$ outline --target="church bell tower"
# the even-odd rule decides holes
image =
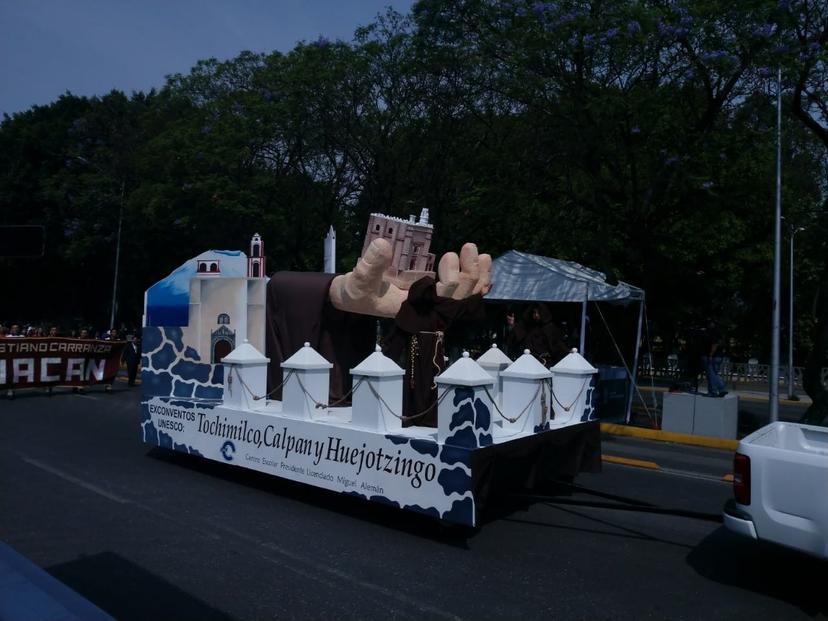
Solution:
[[[265,261],[263,241],[259,234],[255,233],[251,239],[250,246],[250,252],[248,256],[248,265],[247,276],[250,278],[265,278]]]

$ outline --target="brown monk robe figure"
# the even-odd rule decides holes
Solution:
[[[445,333],[454,322],[464,320],[481,320],[485,318],[482,293],[477,293],[460,300],[438,296],[435,280],[425,276],[412,284],[408,294],[394,320],[394,328],[384,346],[384,353],[393,360],[401,361],[405,371],[403,390],[403,415],[408,418],[402,422],[404,426],[414,425],[432,427],[437,427],[437,386],[434,378],[445,369],[444,350]]]
[[[546,367],[552,366],[562,359],[569,351],[564,342],[559,329],[553,321],[551,313],[545,304],[534,304],[527,308],[519,321],[515,321],[514,315],[507,316],[507,326],[509,330],[506,341],[508,351],[514,356],[520,356],[526,348]]]
[[[280,385],[282,376],[280,364],[307,342],[332,363],[330,402],[346,398],[350,382],[347,372],[374,350],[374,322],[366,316],[396,318],[410,292],[387,281],[384,275],[393,258],[393,250],[388,241],[382,238],[373,240],[351,273],[334,276],[329,274],[281,272],[274,275],[268,284],[266,349],[270,362],[268,370],[268,389],[271,398],[281,399]],[[478,294],[485,295],[490,287],[491,256],[479,255],[474,244],[466,243],[459,254],[449,252],[443,256],[438,267],[439,281],[435,286],[437,297],[462,300]]]

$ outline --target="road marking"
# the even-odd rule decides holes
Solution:
[[[666,468],[662,468],[658,471],[661,473],[695,479],[718,483],[719,484],[727,484],[720,476],[676,469]]]
[[[86,399],[96,400],[99,398],[94,396],[85,394],[77,393],[76,392],[75,396]]]
[[[211,525],[212,529],[220,530],[256,546],[264,547],[294,561],[303,563],[311,569],[312,573],[304,572],[296,568],[286,567],[305,577],[320,579],[318,574],[326,574],[365,589],[371,590],[416,609],[430,618],[442,618],[460,621],[461,617],[429,605],[400,593],[365,580],[358,579],[348,573],[311,560],[290,552],[272,542],[263,542],[223,525]],[[67,481],[120,504],[135,504],[128,500],[58,469],[37,460],[18,454],[24,462]],[[136,505],[152,514],[170,517],[163,512],[140,503]],[[274,563],[279,561],[263,556]],[[330,583],[329,580],[321,579],[322,583]],[[210,537],[217,538],[213,530]],[[198,529],[206,533],[204,529]]]
[[[704,447],[735,450],[738,444],[738,440],[726,439],[663,431],[609,423],[601,423],[601,432],[611,435],[629,436]]]
[[[311,569],[310,573],[281,564],[303,576],[317,579],[324,583],[330,584],[330,578],[335,578],[362,588],[376,592],[386,597],[416,609],[429,618],[440,618],[458,621],[463,619],[451,613],[429,605],[391,589],[386,588],[368,581],[359,579],[344,571],[339,570],[292,553],[272,542],[264,542],[223,525],[213,525],[208,521],[211,530],[197,529],[204,534],[208,534],[213,538],[218,538],[215,531],[219,530],[256,546],[266,548],[296,562],[302,563]],[[136,504],[131,501],[38,460],[16,453],[22,461],[80,487],[120,504],[132,504],[152,514],[159,515],[170,519],[174,518],[150,506],[140,503]],[[263,556],[272,562],[279,564],[278,560]],[[328,574],[328,579],[321,578],[319,574]]]
[[[25,462],[31,465],[56,476],[66,481],[74,484],[94,493],[120,504],[129,504],[130,501],[110,492],[51,466],[43,463],[37,460],[20,455],[21,459]]]
[[[324,563],[318,563],[291,552],[272,542],[264,542],[228,527],[224,525],[217,525],[216,527],[255,546],[265,547],[295,562],[302,563],[311,568],[313,572],[310,577],[319,578],[319,574],[327,574],[346,582],[351,583],[358,587],[377,592],[385,597],[399,601],[420,611],[430,618],[438,617],[447,619],[460,620],[461,618],[451,613],[429,605],[421,601],[407,596],[395,590],[388,589],[372,582],[357,578],[347,572],[335,569]],[[291,567],[282,563],[282,566],[304,575],[302,571],[295,567]],[[322,579],[323,583],[328,581]]]
[[[655,462],[635,459],[603,454],[602,457],[602,461],[613,463],[649,469],[658,470],[662,468]]]
[[[663,467],[654,462],[626,458],[607,455],[602,455],[602,461],[608,463],[628,467],[641,468],[657,472],[661,474],[678,476],[720,483],[727,483],[726,475],[723,477]]]

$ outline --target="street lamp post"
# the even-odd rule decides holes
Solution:
[[[797,400],[794,391],[794,374],[793,351],[794,317],[794,237],[796,233],[804,230],[803,227],[797,227],[790,225],[790,233],[789,237],[790,241],[789,252],[789,323],[788,346],[788,400]]]
[[[774,249],[772,325],[771,360],[769,379],[769,416],[770,422],[778,422],[779,376],[780,323],[780,291],[781,241],[781,66],[777,75],[777,125],[776,186],[774,228]]]
[[[117,290],[119,266],[119,261],[121,237],[125,188],[125,181],[122,181],[121,191],[119,205],[119,213],[118,226],[116,240],[116,248],[112,298],[111,311],[109,327],[112,328],[115,326],[115,319],[117,299]]]

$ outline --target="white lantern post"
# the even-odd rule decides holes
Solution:
[[[526,349],[518,359],[500,374],[503,379],[502,411],[505,416],[516,421],[502,420],[504,435],[530,434],[545,424],[548,417],[550,396],[545,389],[544,385],[553,374],[545,367]]]
[[[266,393],[267,379],[267,366],[269,359],[263,355],[246,340],[221,360],[224,367],[224,382],[223,405],[228,408],[239,409],[260,409],[265,406],[266,398],[255,400],[254,396],[264,397]]]
[[[353,390],[352,407],[352,424],[358,427],[380,432],[388,432],[399,431],[402,427],[402,395],[404,370],[383,354],[378,344],[373,353],[351,370]]]
[[[317,404],[327,404],[329,395],[330,369],[334,366],[312,348],[309,343],[305,342],[303,347],[281,364],[283,371],[283,377],[287,377],[283,387],[283,405],[282,410],[284,414],[298,416],[307,420],[312,420],[314,412],[318,411]]]
[[[492,413],[489,400],[485,392],[494,385],[494,380],[479,364],[469,357],[469,352],[463,352],[463,356],[435,379],[441,396],[448,391],[438,405],[438,442],[468,448],[475,448],[492,444]]]
[[[495,342],[490,348],[477,359],[478,364],[491,375],[495,382],[491,393],[495,400],[497,405],[502,409],[502,401],[503,381],[500,375],[502,371],[512,364],[512,360],[501,350],[500,350]]]
[[[592,376],[599,371],[591,365],[578,353],[577,348],[573,350],[552,368],[553,379],[552,384],[552,400],[554,415],[553,426],[562,426],[581,422],[583,417],[588,398],[594,389],[591,385]]]

